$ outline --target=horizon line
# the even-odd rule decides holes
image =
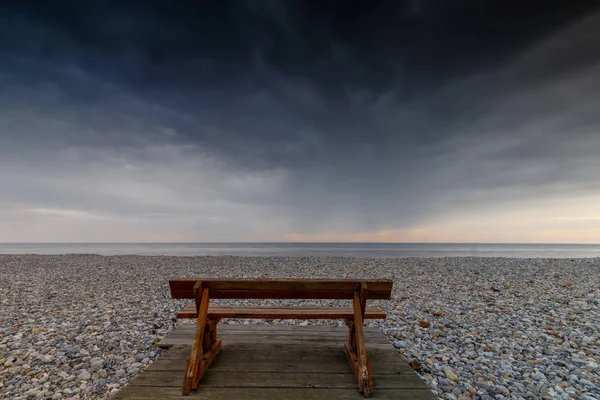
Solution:
[[[450,244],[481,245],[521,245],[525,244],[534,245],[600,245],[600,243],[592,242],[388,242],[366,241],[351,241],[347,242],[341,241],[130,241],[106,242],[96,241],[88,242],[82,241],[80,242],[76,241],[72,242],[68,241],[52,242],[13,242],[0,242],[0,246],[8,244],[14,245],[18,244],[29,245],[41,244],[45,245],[54,244],[86,244],[90,245],[97,244],[439,244],[446,245]]]

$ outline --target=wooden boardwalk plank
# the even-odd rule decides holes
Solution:
[[[272,344],[270,345],[281,344],[286,344],[290,345],[299,344],[313,345],[317,347],[324,347],[335,346],[344,342],[344,337],[299,336],[287,335],[277,336],[267,335],[259,337],[255,336],[249,338],[241,336],[231,336],[223,335],[219,337],[223,340],[223,344],[231,345],[245,343],[249,345]],[[158,343],[158,347],[168,348],[174,345],[192,345],[193,340],[188,337],[172,337]],[[386,338],[369,337],[366,340],[367,345],[371,348],[377,347],[379,345],[389,345]]]
[[[347,389],[286,388],[203,388],[201,384],[188,398],[207,400],[266,400],[357,400],[364,399],[360,393],[355,388]],[[120,400],[144,400],[177,399],[182,400],[181,389],[170,387],[165,388],[147,387],[135,387],[134,390],[123,390],[114,398]],[[428,389],[379,389],[375,387],[370,399],[393,400],[437,400]]]
[[[291,342],[300,341],[335,342],[333,343],[342,342],[347,339],[347,335],[329,335],[325,336],[317,335],[305,335],[301,334],[293,335],[289,334],[281,335],[276,333],[272,334],[262,334],[258,339],[268,341],[286,340]],[[245,335],[241,335],[219,334],[219,337],[225,341],[230,343],[245,342],[255,342],[257,339],[248,338],[249,333]],[[174,336],[170,337],[166,340],[161,341],[161,346],[165,346],[169,343],[173,343],[177,340],[179,344],[188,344],[192,345],[193,341],[193,337],[185,336]],[[373,335],[366,338],[366,342],[373,344],[388,344],[389,342],[386,337],[379,335]]]
[[[202,387],[212,387],[216,388],[231,387],[234,381],[236,387],[253,387],[310,388],[333,388],[340,389],[349,388],[356,389],[356,382],[351,371],[347,369],[346,373],[294,372],[283,373],[279,371],[272,372],[228,371],[214,371],[210,368],[211,374],[206,373],[201,382]],[[146,371],[130,384],[133,386],[181,387],[181,371]],[[399,379],[397,374],[387,374],[373,373],[373,382],[379,388],[414,389],[422,388],[423,382],[413,373],[408,373]]]
[[[334,346],[337,342],[341,343],[348,338],[347,328],[312,326],[293,326],[273,325],[271,329],[267,329],[268,325],[243,325],[219,324],[219,336],[223,341],[224,345],[228,344],[247,343],[258,344],[262,342],[272,344],[289,344],[309,342],[316,342],[314,346]],[[158,343],[158,347],[168,348],[174,345],[192,345],[196,325],[185,324],[178,327]],[[389,344],[387,338],[376,328],[369,328],[365,330],[366,345]]]
[[[210,368],[210,371],[234,372],[246,371],[279,373],[302,372],[331,373],[349,373],[349,366],[339,363],[332,363],[328,360],[321,359],[296,361],[292,359],[279,360],[239,361],[233,363],[228,360],[226,364],[221,362],[217,362],[225,353],[221,351]],[[145,371],[154,372],[171,372],[176,371],[181,378],[184,370],[185,364],[181,365],[181,358],[171,358],[160,361],[160,363],[156,362],[149,366]],[[394,363],[382,361],[377,363],[376,370],[380,373],[391,374],[414,373],[408,366],[400,368]]]
[[[313,351],[310,347],[302,349],[285,345],[255,345],[250,350],[246,344],[225,346],[211,367],[211,370],[222,371],[289,372],[297,371],[335,373],[351,372],[347,364],[345,355],[340,346],[319,348],[319,351]],[[389,351],[389,347],[385,349],[370,349],[369,358],[374,370],[383,373],[413,373],[413,371],[402,357]],[[175,346],[145,370],[150,371],[183,371],[184,367],[179,360],[186,357],[189,352],[190,346]]]
[[[326,326],[240,325],[219,324],[219,336],[223,341],[223,348],[201,380],[198,388],[190,393],[192,398],[221,400],[228,399],[272,399],[309,400],[313,399],[354,400],[364,399],[356,387],[356,382],[343,350],[343,343],[347,338],[347,328]],[[191,347],[194,325],[180,325],[163,340],[173,346],[116,395],[116,400],[159,399],[181,399],[181,378]],[[366,327],[366,345],[373,375],[374,388],[372,399],[395,399],[434,400],[435,398],[424,383],[380,331]]]
[[[240,339],[223,338],[223,345],[241,344],[254,345],[261,345],[265,344],[274,345],[303,345],[317,348],[328,347],[343,345],[343,341],[336,339],[300,337],[296,338],[287,336],[277,337],[264,337],[262,338],[254,336],[249,339],[239,338]],[[176,345],[189,345],[192,340],[184,338],[180,339],[172,339],[164,343],[163,342],[159,343],[159,347],[167,348]],[[367,340],[367,345],[369,349],[382,348],[384,349],[389,348],[389,344],[380,339],[378,344]]]

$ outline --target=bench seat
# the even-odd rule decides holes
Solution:
[[[208,318],[214,319],[231,318],[274,319],[346,319],[350,320],[354,319],[354,309],[351,307],[284,307],[248,306],[220,306],[210,305],[208,311]],[[376,307],[368,307],[365,311],[364,319],[386,319],[386,314],[380,309]],[[177,318],[197,318],[197,311],[194,304],[185,307],[182,311],[177,314]]]

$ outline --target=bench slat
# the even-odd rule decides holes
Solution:
[[[193,298],[193,287],[197,281],[202,281],[204,287],[210,289],[211,298],[266,299],[353,299],[354,291],[359,289],[361,280],[307,280],[285,279],[199,279],[170,280],[169,282],[172,298]],[[391,299],[393,280],[364,280],[369,288],[368,299]]]
[[[242,318],[265,319],[354,319],[354,313],[352,307],[250,307],[246,306],[242,307],[230,306],[209,306],[208,318]],[[364,319],[385,319],[386,315],[382,310],[376,307],[368,307],[365,312]],[[197,318],[196,310],[194,305],[188,305],[182,311],[177,314],[177,318]]]

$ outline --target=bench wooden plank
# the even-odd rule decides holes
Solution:
[[[310,337],[319,337],[325,339],[347,340],[348,333],[338,330],[320,330],[312,331],[304,329],[292,330],[282,330],[276,329],[269,331],[264,331],[254,330],[250,328],[246,330],[231,330],[225,328],[220,330],[218,336],[227,339],[233,339],[243,337],[247,337],[255,334],[273,336]],[[180,327],[168,334],[165,339],[174,338],[186,338],[193,337],[195,330],[189,329],[181,329]],[[382,335],[380,330],[370,329],[364,333],[367,341],[371,337],[376,337],[378,338]],[[220,323],[219,328],[227,327],[228,326]],[[299,326],[299,328],[305,328],[305,326]],[[313,324],[308,327],[314,327]]]
[[[286,334],[321,335],[326,336],[330,335],[348,337],[347,331],[343,330],[343,325],[336,326],[332,325],[317,325],[313,324],[305,325],[264,324],[250,323],[246,324],[236,323],[221,323],[219,324],[220,334],[232,335],[235,334],[247,334],[251,332],[264,333],[271,334],[276,331],[278,335]],[[181,323],[168,335],[177,335],[181,334],[192,335],[195,331],[195,324],[188,322],[186,323]],[[366,325],[364,329],[365,335],[372,334],[382,335],[381,328],[375,327],[367,327]]]
[[[269,338],[274,338],[276,337],[283,338],[287,337],[291,340],[310,340],[313,338],[331,341],[346,341],[348,334],[345,335],[340,332],[321,335],[317,333],[307,333],[288,331],[273,331],[260,335]],[[245,335],[237,332],[229,333],[219,333],[218,337],[228,341],[244,340],[252,337],[253,332],[249,332]],[[194,335],[186,334],[179,332],[172,335],[168,335],[168,337],[162,340],[177,339],[190,339]],[[368,343],[372,339],[382,339],[382,336],[374,333],[370,333],[364,336]]]
[[[198,279],[169,280],[169,284],[172,298],[193,298],[193,287],[197,281],[202,281],[203,287],[210,288],[211,298],[266,299],[353,299],[354,290],[359,290],[361,280],[314,280],[280,279]],[[367,280],[370,299],[391,299],[393,280]]]
[[[340,330],[345,325],[318,325],[314,324],[304,325],[272,324],[274,323],[264,324],[259,324],[255,322],[250,322],[246,324],[240,323],[235,323],[219,322],[219,328],[223,334],[232,335],[246,334],[249,332],[258,332],[271,334],[273,332],[277,332],[278,335],[283,335],[287,332],[294,335],[300,333],[308,335],[343,335],[348,336],[348,332]],[[178,325],[168,334],[182,334],[184,333],[193,335],[196,330],[196,325],[188,320],[183,320],[186,321]],[[365,334],[372,333],[381,334],[381,328],[370,326],[365,326]]]
[[[352,307],[251,307],[247,306],[243,307],[231,306],[210,306],[208,312],[208,318],[242,318],[265,319],[351,319],[355,316]],[[385,319],[387,314],[377,307],[370,307],[366,309],[364,319]],[[197,313],[194,305],[188,305],[182,311],[177,314],[177,318],[197,318]]]

